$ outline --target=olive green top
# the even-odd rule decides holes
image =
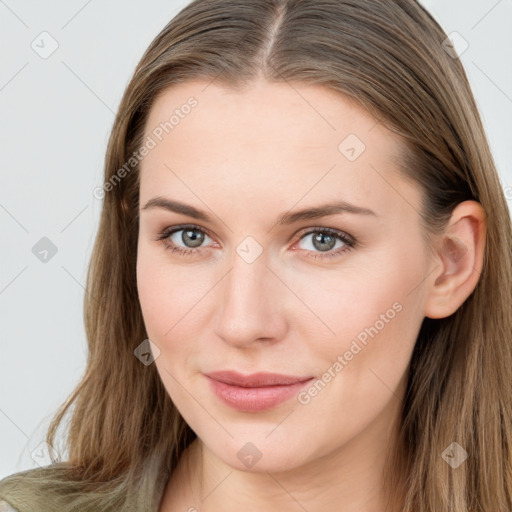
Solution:
[[[128,496],[118,488],[106,487],[85,492],[83,482],[70,482],[60,479],[59,464],[53,464],[49,466],[30,469],[12,474],[0,480],[0,512],[153,512],[157,512],[161,501],[167,480],[167,476],[153,473],[144,475],[132,496]]]

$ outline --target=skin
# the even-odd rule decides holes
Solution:
[[[168,394],[198,437],[183,455],[163,494],[159,512],[195,509],[203,511],[274,510],[366,512],[384,511],[382,473],[386,451],[393,443],[411,354],[424,316],[441,318],[454,312],[473,291],[481,271],[485,232],[484,211],[473,200],[458,204],[444,233],[434,239],[434,255],[427,250],[420,225],[420,188],[397,173],[396,158],[403,149],[400,139],[355,103],[323,87],[255,82],[244,92],[235,92],[198,80],[169,88],[154,102],[146,126],[146,136],[193,95],[199,103],[141,162],[140,212],[137,266],[138,292],[148,336],[161,352],[154,362]],[[203,372],[233,368],[245,374],[261,371],[321,378],[330,367],[335,377],[305,405],[295,398],[263,412],[241,412],[222,404],[211,391]],[[282,226],[275,223],[279,215],[341,199],[375,211],[375,215],[339,213]],[[186,255],[174,253],[157,237],[164,229],[190,223],[207,232],[199,252]],[[314,259],[326,253],[313,245],[314,229],[329,228],[349,234],[357,241],[354,247],[331,258]],[[336,373],[332,368],[339,355],[345,355],[356,337],[394,307],[400,308],[356,354]],[[205,211],[214,221],[208,222],[157,207],[143,208],[155,195],[177,200]],[[367,148],[352,162],[337,147],[350,134],[355,134]],[[250,235],[263,250],[251,264],[236,253],[237,247]],[[250,441],[262,455],[256,464],[248,468],[236,455]],[[180,230],[171,237],[176,245],[194,250]],[[347,246],[340,240],[330,253]]]

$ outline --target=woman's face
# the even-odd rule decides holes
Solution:
[[[138,292],[148,336],[154,346],[155,364],[166,390],[188,424],[214,456],[235,468],[259,471],[278,471],[296,467],[340,450],[358,457],[369,456],[378,440],[381,446],[391,431],[390,424],[400,408],[407,367],[422,322],[432,264],[422,238],[419,213],[421,189],[399,176],[395,160],[401,152],[400,140],[359,106],[320,86],[256,83],[244,92],[235,92],[198,80],[169,88],[153,105],[146,126],[140,180],[140,222],[137,265]],[[222,371],[237,371],[242,377],[262,372],[298,377],[299,384],[253,381],[252,389],[236,386],[224,376],[224,384],[205,375]]]

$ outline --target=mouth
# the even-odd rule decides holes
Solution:
[[[245,375],[232,371],[220,371],[204,374],[209,382],[210,388],[219,400],[226,405],[243,412],[257,412],[270,409],[290,399],[315,378],[310,376],[304,377],[265,373],[258,373]]]

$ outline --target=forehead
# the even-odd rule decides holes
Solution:
[[[173,139],[178,142],[181,131],[184,136],[187,126],[192,124],[197,135],[212,138],[218,137],[227,143],[226,136],[239,143],[244,142],[252,147],[259,147],[258,144],[270,145],[286,142],[286,146],[325,147],[338,143],[349,133],[353,133],[380,150],[384,149],[391,153],[400,142],[396,136],[387,130],[360,105],[350,97],[321,86],[285,83],[271,83],[261,80],[240,91],[229,89],[204,81],[196,80],[172,86],[161,92],[153,104],[144,131],[149,134],[161,125],[171,120]]]
[[[373,202],[375,206],[396,199],[401,190],[405,195],[416,194],[397,172],[397,161],[403,148],[401,140],[370,115],[359,104],[345,96],[321,86],[258,82],[241,91],[234,91],[206,81],[193,81],[169,87],[154,101],[145,126],[145,140],[151,139],[155,145],[141,163],[141,196],[185,194],[196,205],[198,197],[210,197],[214,190],[234,204],[241,193],[246,202],[264,197],[267,205],[279,204],[282,211],[283,203],[290,208],[300,199],[302,207],[319,200],[342,199],[363,204]]]

